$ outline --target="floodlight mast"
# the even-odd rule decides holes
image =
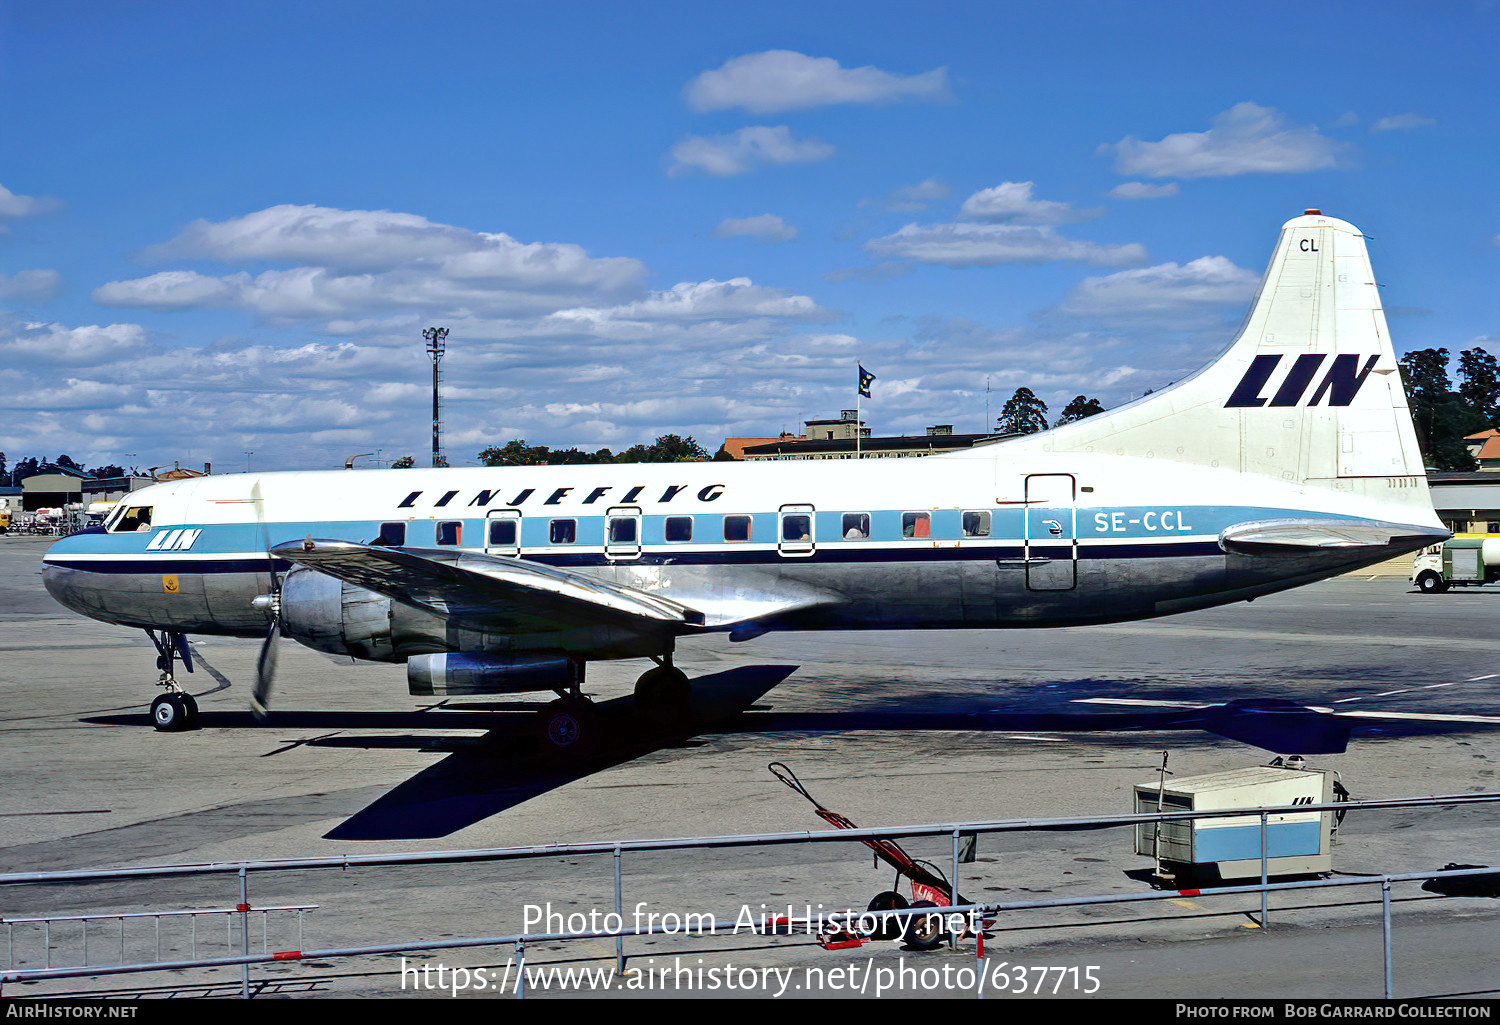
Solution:
[[[446,461],[441,453],[440,440],[441,427],[439,394],[440,372],[440,363],[445,353],[445,341],[450,329],[446,327],[430,327],[423,330],[423,337],[427,342],[427,351],[432,363],[432,467],[447,466]]]

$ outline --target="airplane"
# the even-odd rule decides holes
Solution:
[[[177,660],[192,670],[187,634],[263,637],[252,708],[263,714],[271,692],[278,636],[339,656],[405,664],[414,696],[555,692],[537,720],[543,749],[564,759],[588,754],[600,728],[583,687],[588,662],[645,657],[657,663],[635,682],[635,705],[645,726],[667,729],[684,720],[692,684],[672,660],[678,641],[716,632],[742,642],[772,631],[1057,627],[1150,618],[1245,601],[1366,566],[1451,536],[1435,512],[1365,241],[1355,226],[1312,209],[1284,223],[1252,307],[1231,344],[1193,375],[1121,407],[1046,431],[921,458],[252,473],[208,476],[153,485],[127,496],[103,525],[58,540],[44,557],[44,585],[62,605],[105,622],[145,629],[157,647],[162,693],[152,704],[152,722],[163,733],[194,726],[197,706],[172,675]]]

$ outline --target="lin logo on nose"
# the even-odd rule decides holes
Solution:
[[[158,531],[146,548],[147,551],[189,550],[202,532],[198,529],[174,529],[170,530]]]

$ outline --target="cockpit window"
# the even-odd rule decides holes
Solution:
[[[152,512],[153,507],[130,507],[114,524],[110,529],[114,532],[127,532],[151,530]]]

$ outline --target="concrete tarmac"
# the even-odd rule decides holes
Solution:
[[[1229,716],[1083,702],[1090,697],[1212,703],[1244,698],[1370,711],[1500,715],[1500,588],[1421,596],[1399,577],[1348,577],[1234,606],[1149,622],[1062,630],[769,635],[741,645],[719,638],[683,646],[678,661],[696,680],[694,734],[670,742],[644,735],[631,715],[630,687],[647,663],[592,664],[588,683],[615,738],[590,767],[561,771],[538,762],[530,712],[546,697],[425,703],[408,695],[402,666],[342,665],[284,639],[271,720],[259,725],[247,711],[259,641],[192,637],[199,672],[180,678],[201,705],[200,730],[159,735],[148,722],[156,655],[143,633],[82,619],[52,602],[39,581],[44,539],[0,537],[0,873],[824,828],[811,806],[768,774],[767,762],[787,762],[820,801],[863,826],[1130,813],[1132,785],[1153,779],[1163,750],[1178,777],[1266,763],[1267,713]],[[1089,966],[1104,997],[1380,997],[1382,989],[1378,886],[1273,896],[1270,929],[1257,928],[1259,897],[1225,896],[1007,914],[985,942],[989,965],[1051,967],[1042,996],[1084,995]],[[251,875],[252,905],[314,904],[299,942],[293,915],[272,916],[267,949],[313,949],[521,931],[526,904],[570,911],[613,908],[610,859],[559,858],[517,863]],[[632,855],[624,860],[624,907],[725,917],[794,905],[857,910],[893,880],[858,845]],[[629,976],[592,991],[601,996],[637,993],[660,967],[761,971],[754,993],[776,995],[779,971],[800,973],[784,994],[844,996],[861,972],[893,971],[891,997],[955,991],[957,970],[975,967],[974,944],[923,954],[890,942],[825,952],[807,937],[740,936],[627,940]],[[1355,719],[1345,753],[1308,754],[1310,764],[1335,768],[1356,799],[1499,790],[1500,733],[1490,726]],[[999,900],[1146,892],[1151,861],[1134,854],[1129,830],[986,835],[961,881],[971,898]],[[1500,995],[1500,899],[1439,897],[1409,885],[1394,892],[1396,995]],[[1411,872],[1500,861],[1500,808],[1446,807],[1350,814],[1334,849],[1338,873]],[[0,886],[0,917],[223,907],[238,902],[238,880],[220,877],[62,887]],[[393,956],[255,967],[250,974],[256,995],[433,996]],[[7,985],[5,995],[239,993],[238,968]],[[533,945],[527,965],[612,967],[612,940]],[[494,969],[492,996],[510,949],[409,955],[405,963]],[[239,927],[205,915],[195,938],[202,957],[235,952]],[[38,926],[12,930],[11,962],[33,968],[46,957]],[[118,962],[123,939],[116,924],[92,926],[90,964]],[[51,932],[53,964],[78,963],[82,936],[59,923]],[[126,961],[155,957],[156,935],[133,921],[123,940]],[[195,939],[178,919],[161,927],[163,956],[188,956]],[[744,995],[738,990],[696,988],[680,972],[654,995]],[[947,865],[948,839],[910,842],[913,852]],[[994,978],[987,996],[1011,996],[1033,976]]]

